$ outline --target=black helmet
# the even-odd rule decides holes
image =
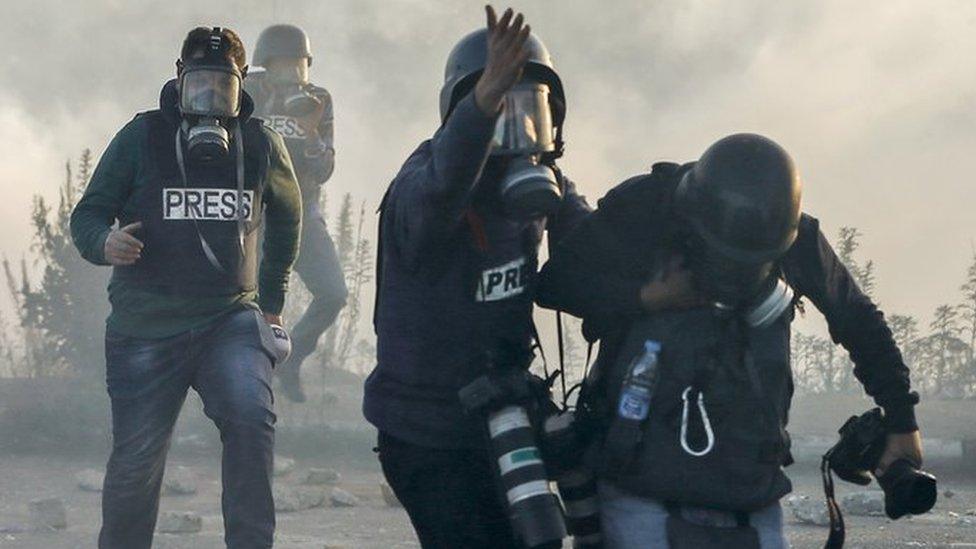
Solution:
[[[487,62],[487,29],[482,28],[467,35],[458,42],[449,54],[445,70],[445,80],[440,95],[440,111],[442,122],[446,120],[458,101],[471,91],[481,74]],[[547,47],[535,34],[530,33],[526,45],[530,52],[526,67],[525,74],[549,85],[553,109],[553,125],[561,129],[565,114],[565,96],[561,80],[556,72]]]
[[[262,31],[257,40],[253,56],[253,64],[264,68],[269,59],[277,57],[306,57],[311,65],[312,58],[309,39],[304,31],[295,25],[285,24],[276,24],[268,27]]]
[[[676,190],[676,204],[678,211],[691,228],[693,244],[689,253],[700,274],[700,282],[714,299],[729,304],[751,299],[763,284],[769,284],[775,262],[783,256],[796,239],[800,217],[801,183],[798,172],[789,154],[773,140],[754,134],[736,134],[724,138],[709,147],[694,166],[686,172]]]

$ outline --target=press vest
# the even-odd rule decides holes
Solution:
[[[113,279],[140,285],[152,291],[185,295],[227,295],[253,291],[257,285],[257,230],[262,221],[263,201],[271,147],[259,120],[248,119],[242,128],[244,148],[244,190],[240,207],[244,217],[242,247],[237,219],[238,204],[236,154],[233,144],[228,159],[212,166],[195,165],[187,159],[185,183],[177,162],[175,137],[177,128],[157,110],[141,114],[148,127],[139,176],[143,181],[128,199],[119,218],[122,226],[138,221],[142,222],[142,231],[136,235],[145,244],[141,259],[132,266],[114,266]],[[206,241],[224,270],[218,270],[206,256],[200,237]]]
[[[599,357],[596,399],[602,409],[606,436],[593,447],[600,475],[630,493],[667,502],[736,511],[754,511],[776,501],[791,490],[791,485],[781,468],[792,461],[785,427],[793,389],[790,362],[790,333],[792,309],[771,326],[763,329],[750,328],[738,318],[722,318],[710,308],[660,313],[634,322],[626,333],[616,355]],[[639,436],[628,449],[610,440],[623,424],[616,410],[624,380],[635,358],[642,352],[647,339],[661,343],[658,380],[652,396],[649,415],[640,426]]]

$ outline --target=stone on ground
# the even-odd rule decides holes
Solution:
[[[168,511],[160,514],[156,529],[161,533],[176,534],[188,534],[199,533],[202,529],[203,522],[202,517],[195,513],[191,512]]]
[[[793,495],[788,498],[786,502],[787,506],[791,509],[793,515],[800,523],[824,526],[829,525],[829,516],[825,502],[819,499],[812,499],[806,495]]]
[[[357,507],[360,503],[358,498],[352,494],[339,488],[333,488],[330,494],[330,500],[334,508],[335,507]]]
[[[310,468],[303,477],[301,483],[305,485],[315,485],[336,484],[340,479],[340,475],[336,470],[329,468]]]
[[[197,493],[197,482],[195,476],[190,468],[182,466],[177,466],[167,470],[164,476],[162,493],[167,496],[180,495],[193,495]]]
[[[59,530],[67,528],[67,515],[65,506],[63,500],[56,498],[44,498],[31,501],[28,505],[30,520],[33,527],[37,529],[54,529]]]
[[[380,488],[383,499],[387,506],[392,507],[402,507],[402,504],[397,497],[390,486],[385,483],[381,483]]]
[[[78,483],[78,487],[83,491],[94,492],[101,492],[103,488],[104,476],[104,472],[94,469],[85,469],[78,472],[75,477]]]
[[[295,469],[296,464],[294,459],[275,455],[274,460],[273,476],[278,477],[287,475]]]
[[[283,513],[296,512],[319,507],[324,505],[325,499],[324,491],[320,490],[290,486],[276,486],[274,490],[275,511]]]
[[[880,491],[859,491],[844,495],[841,502],[844,512],[857,516],[884,516],[884,493]]]

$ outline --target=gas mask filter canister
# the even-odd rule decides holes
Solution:
[[[743,312],[743,317],[749,326],[761,329],[769,326],[782,316],[791,305],[794,298],[794,290],[780,278],[776,276],[772,285],[748,306]]]

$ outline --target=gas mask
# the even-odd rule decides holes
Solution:
[[[294,65],[290,64],[285,65],[271,66],[267,68],[267,78],[282,99],[284,109],[288,115],[301,118],[307,116],[313,112],[321,105],[321,101],[313,95],[307,92],[308,80],[308,66],[302,62]]]
[[[181,67],[179,82],[180,99],[179,108],[184,119],[183,130],[187,143],[190,160],[196,162],[208,162],[227,157],[229,150],[229,134],[225,124],[238,116],[241,104],[243,75],[239,69],[227,59],[226,47],[220,34],[220,28],[215,28],[211,35],[210,45],[202,57],[185,60]]]
[[[508,217],[521,220],[535,219],[547,216],[555,212],[562,198],[559,182],[553,169],[541,162],[542,155],[555,150],[555,136],[549,99],[549,86],[538,82],[524,81],[517,85],[505,96],[503,111],[497,123],[492,143],[492,157],[507,157],[507,169],[502,177],[499,192],[504,211]]]

